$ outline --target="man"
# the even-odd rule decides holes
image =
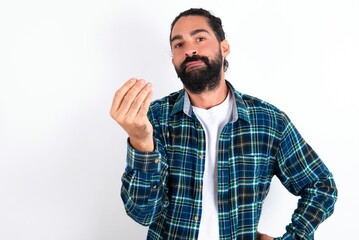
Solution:
[[[313,150],[302,138],[287,116],[275,107],[256,98],[237,92],[230,83],[225,80],[224,73],[228,66],[226,58],[231,51],[222,28],[221,20],[203,9],[189,9],[178,16],[171,25],[170,42],[173,56],[172,61],[176,71],[185,88],[162,99],[150,103],[152,95],[151,84],[141,79],[130,79],[116,92],[111,109],[111,115],[124,129],[129,135],[127,159],[127,166],[123,177],[121,195],[127,212],[134,220],[143,225],[149,226],[147,239],[256,239],[267,240],[275,238],[258,232],[257,227],[261,212],[262,204],[268,192],[272,177],[276,175],[287,189],[293,194],[300,197],[297,209],[293,212],[292,220],[281,237],[275,239],[313,239],[315,231],[319,224],[332,214],[337,195],[336,187],[331,173]]]

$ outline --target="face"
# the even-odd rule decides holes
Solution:
[[[173,56],[172,61],[178,76],[183,83],[186,89],[193,93],[200,93],[207,90],[212,90],[216,88],[224,75],[223,68],[223,61],[229,52],[229,47],[227,41],[218,42],[215,34],[207,22],[207,18],[200,16],[187,16],[179,19],[174,26],[171,35],[171,47]]]

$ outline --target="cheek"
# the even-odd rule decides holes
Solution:
[[[199,48],[198,49],[198,55],[203,56],[205,56],[211,59],[212,58],[215,56],[218,51],[218,47],[215,48],[212,44],[206,43],[208,44],[204,44]]]
[[[185,58],[177,56],[174,54],[173,53],[172,62],[172,63],[175,67],[180,65],[185,59]]]

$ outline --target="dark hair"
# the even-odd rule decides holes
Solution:
[[[171,40],[171,36],[173,28],[176,23],[181,17],[190,16],[201,16],[206,17],[208,21],[207,21],[209,25],[214,32],[218,42],[222,42],[225,38],[225,33],[222,26],[222,22],[220,18],[213,15],[208,11],[204,9],[200,8],[192,8],[180,13],[173,21],[171,25],[170,38]],[[224,61],[224,71],[226,71],[228,67],[228,62],[225,58]]]

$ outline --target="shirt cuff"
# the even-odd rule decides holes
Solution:
[[[130,144],[129,139],[127,141],[127,162],[128,166],[135,170],[143,172],[151,173],[151,172],[155,173],[160,171],[160,166],[161,156],[158,151],[157,146],[153,152],[145,152],[139,151],[133,148]]]

